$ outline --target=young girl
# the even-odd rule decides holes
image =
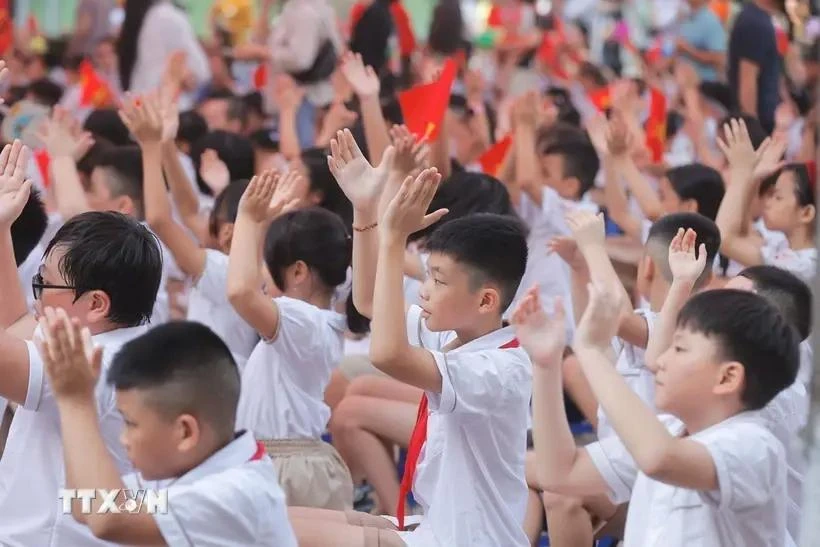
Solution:
[[[733,120],[725,129],[725,140],[719,142],[731,165],[730,184],[717,216],[717,223],[722,235],[721,252],[745,266],[768,264],[783,268],[808,281],[813,279],[817,258],[814,241],[815,193],[812,175],[805,164],[793,163],[782,165],[781,160],[785,143],[781,141],[766,141],[756,150],[752,147],[745,125],[742,121]],[[762,244],[753,234],[744,231],[744,214],[758,186],[764,194],[762,218],[767,229],[782,232],[786,238],[780,240],[768,239]]]
[[[352,482],[346,466],[333,448],[321,440],[331,411],[322,399],[332,371],[339,364],[343,351],[343,337],[346,325],[345,317],[332,309],[334,289],[344,282],[351,259],[351,241],[341,218],[319,207],[292,211],[300,202],[293,187],[301,178],[294,172],[279,180],[270,170],[252,180],[241,200],[230,253],[228,280],[228,298],[238,313],[258,332],[262,339],[251,354],[242,376],[242,388],[237,415],[237,428],[252,430],[264,443],[275,465],[289,504],[331,509],[349,509],[352,501]],[[280,296],[272,299],[261,290],[262,239],[265,263]]]

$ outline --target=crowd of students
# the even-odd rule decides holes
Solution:
[[[805,460],[799,437],[807,422],[812,369],[810,281],[816,273],[816,112],[803,104],[801,90],[813,84],[804,63],[799,84],[793,72],[768,131],[758,111],[721,104],[720,84],[702,79],[697,64],[722,64],[690,45],[662,60],[647,58],[621,39],[621,54],[642,66],[640,74],[621,77],[589,58],[584,36],[554,14],[549,31],[525,22],[518,2],[498,2],[496,44],[484,51],[430,47],[390,69],[386,55],[369,65],[357,51],[342,52],[326,83],[287,75],[275,54],[264,59],[271,81],[243,96],[219,86],[220,53],[212,58],[211,91],[194,93],[189,57],[177,51],[164,58],[157,85],[116,95],[109,107],[83,102],[91,74],[72,56],[65,64],[65,102],[44,91],[57,84],[20,75],[22,54],[0,70],[0,80],[14,83],[8,101],[31,102],[50,109],[29,132],[19,130],[0,152],[0,402],[4,408],[0,465],[0,545],[55,545],[488,546],[537,546],[545,529],[553,546],[591,545],[605,535],[628,545],[790,546],[800,541]],[[445,89],[440,118],[423,107],[427,132],[414,132],[420,113],[402,104],[401,85]],[[101,495],[63,511],[65,489],[119,490],[115,512]],[[148,512],[151,505],[126,502],[149,491],[168,493],[168,511]],[[355,25],[382,20],[387,2],[358,5]],[[555,48],[525,62],[535,46],[551,39]],[[496,70],[492,86],[468,56]],[[456,12],[442,1],[434,28]],[[749,9],[776,11],[777,1],[758,0]],[[660,122],[653,113],[660,96],[665,104]],[[288,32],[272,29],[271,48]]]

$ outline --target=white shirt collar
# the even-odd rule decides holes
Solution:
[[[498,349],[512,341],[515,337],[513,327],[507,326],[492,332],[453,349],[452,352],[462,351],[466,351],[470,352],[491,349]]]
[[[197,481],[207,476],[239,466],[251,460],[257,451],[257,443],[253,434],[249,431],[241,431],[233,441],[213,454],[199,465],[174,481],[175,484],[189,484]]]

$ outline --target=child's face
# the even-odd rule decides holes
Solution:
[[[787,235],[800,225],[802,208],[799,204],[797,196],[794,172],[786,171],[779,176],[773,189],[763,198],[763,218],[768,229],[772,230],[781,231]]]
[[[543,184],[555,190],[562,198],[572,200],[576,199],[578,184],[574,178],[564,178],[564,161],[562,156],[557,154],[545,154],[541,156],[541,167]]]
[[[682,212],[697,212],[697,203],[694,199],[682,200],[666,176],[661,178],[659,186],[659,198],[664,212],[668,214]]]
[[[432,253],[429,258],[427,276],[420,289],[422,316],[430,330],[438,332],[450,330],[457,331],[470,328],[477,314],[498,312],[498,292],[485,286],[473,291],[474,285],[469,270],[448,256],[441,253]]]
[[[132,200],[126,196],[115,196],[112,194],[111,187],[107,179],[112,175],[107,168],[97,167],[93,170],[89,180],[89,184],[85,189],[86,199],[90,208],[95,211],[114,211],[133,216],[137,214]]]
[[[146,480],[158,480],[178,476],[185,471],[186,466],[183,460],[185,455],[197,442],[193,440],[190,431],[186,431],[180,420],[184,418],[193,419],[190,415],[184,415],[175,420],[169,420],[146,402],[147,397],[144,391],[135,389],[117,391],[116,396],[118,409],[124,421],[124,425],[120,438],[121,443],[126,450],[129,459]]]
[[[657,359],[658,370],[655,376],[655,404],[661,410],[681,418],[684,422],[697,418],[704,403],[717,397],[738,393],[742,386],[743,377],[742,370],[738,373],[738,363],[726,362],[721,358],[718,346],[713,338],[686,328],[676,328],[671,347]]]
[[[64,309],[70,317],[79,319],[83,325],[87,325],[86,317],[87,313],[87,299],[83,298],[79,299],[75,302],[75,291],[70,287],[74,285],[66,280],[59,266],[61,260],[65,253],[63,247],[56,246],[44,258],[43,263],[40,267],[35,282],[56,287],[67,287],[65,288],[37,288],[40,297],[35,301],[35,316],[38,320],[43,314],[44,309],[48,307]]]

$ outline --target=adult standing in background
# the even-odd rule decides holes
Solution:
[[[91,56],[98,44],[108,37],[111,33],[111,14],[114,7],[114,0],[79,0],[76,9],[76,20],[74,32],[70,46],[70,51],[76,55]]]
[[[334,97],[331,77],[335,69],[338,57],[343,49],[342,39],[338,31],[335,10],[326,0],[287,0],[271,32],[269,47],[274,74],[286,73],[305,89],[305,97],[297,115],[297,128],[300,144],[303,149],[315,146],[315,109],[330,105]]]
[[[161,82],[167,59],[176,51],[183,51],[186,56],[188,76],[185,80],[185,91],[192,92],[207,82],[211,75],[207,57],[199,41],[185,12],[168,0],[125,0],[125,16],[117,46],[120,79],[123,90],[139,93],[150,91],[157,88]],[[181,98],[183,108],[190,107],[190,99],[184,95]]]
[[[771,134],[775,124],[775,111],[780,101],[780,87],[782,68],[782,61],[778,49],[775,29],[772,18],[785,12],[785,0],[748,0],[735,20],[729,42],[728,80],[736,108],[742,112],[757,116],[765,130]]]
[[[680,24],[677,45],[678,52],[691,62],[703,82],[718,82],[725,66],[727,37],[722,23],[711,7],[709,0],[688,0],[690,12]]]

